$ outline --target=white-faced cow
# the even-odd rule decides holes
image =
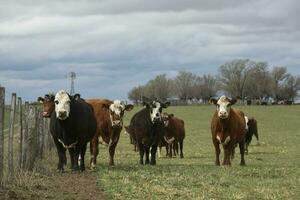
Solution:
[[[219,145],[222,144],[224,151],[224,156],[223,165],[231,165],[230,159],[236,145],[239,144],[239,147],[241,156],[241,160],[240,164],[245,166],[244,153],[245,143],[246,125],[244,115],[244,113],[238,110],[231,108],[232,105],[236,103],[236,99],[230,99],[226,96],[222,96],[219,100],[214,99],[210,99],[210,102],[214,104],[217,108],[212,118],[211,123],[211,127],[212,139],[215,149],[216,159],[215,164],[220,166],[219,154],[220,156],[220,149]]]
[[[52,112],[51,116],[50,125],[50,131],[53,137],[55,144],[57,148],[59,158],[58,169],[59,171],[63,172],[63,165],[65,162],[65,150],[68,149],[70,153],[70,155],[72,170],[74,171],[78,170],[78,160],[79,154],[81,157],[80,170],[85,170],[84,158],[86,150],[87,143],[92,139],[95,133],[96,127],[96,122],[92,106],[88,104],[78,95],[70,96],[66,91],[60,90],[55,96],[54,102],[55,104],[55,112]]]
[[[91,142],[91,152],[92,154],[90,163],[92,168],[94,168],[96,164],[96,159],[99,152],[98,144],[100,139],[106,144],[108,145],[109,149],[109,165],[114,165],[114,159],[115,149],[118,143],[120,135],[123,125],[123,118],[125,111],[129,111],[133,109],[133,105],[129,104],[126,104],[122,101],[116,100],[112,101],[105,99],[91,99],[85,101],[93,106],[95,113],[95,117],[97,121],[97,128],[94,136]]]
[[[144,164],[144,154],[145,156],[145,164],[149,164],[154,165],[156,164],[156,155],[158,143],[162,138],[163,132],[162,109],[168,107],[170,103],[168,102],[163,103],[159,101],[155,100],[150,103],[148,102],[144,102],[145,107],[134,115],[131,120],[128,129],[134,137],[135,135],[135,140],[138,146],[140,155],[140,164]],[[149,163],[149,159],[150,147],[151,149],[151,160]]]

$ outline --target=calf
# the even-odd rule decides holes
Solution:
[[[176,150],[178,152],[178,145],[179,143],[180,151],[180,158],[183,158],[183,141],[185,137],[185,133],[184,122],[183,120],[176,117],[172,114],[164,113],[163,116],[164,128],[164,132],[163,141],[166,143],[167,153],[169,157],[172,157],[172,150],[175,150],[174,153],[174,155]]]
[[[48,118],[50,118],[53,111],[54,111],[55,107],[54,98],[55,100],[55,95],[53,94],[47,94],[43,97],[38,97],[37,101],[43,104],[43,117]]]
[[[81,171],[85,170],[84,158],[87,144],[93,137],[95,133],[96,127],[96,121],[94,115],[93,108],[83,100],[81,99],[79,95],[71,96],[67,93],[61,89],[55,96],[54,102],[55,104],[55,112],[52,112],[50,122],[50,131],[53,137],[55,144],[57,148],[59,158],[58,167],[59,171],[63,172],[63,165],[65,162],[65,150],[68,149],[70,153],[72,171],[78,170],[78,160],[79,154],[81,157],[80,169]]]
[[[245,116],[246,123],[247,125],[245,141],[245,153],[248,153],[248,147],[250,144],[252,140],[252,136],[254,135],[255,136],[257,140],[257,144],[259,145],[259,139],[257,125],[257,121],[256,119],[252,117],[253,118],[248,118]]]
[[[100,136],[103,142],[107,144],[109,148],[109,165],[114,165],[114,159],[115,149],[118,143],[120,135],[123,125],[123,117],[125,111],[129,111],[133,109],[133,105],[129,104],[126,105],[124,102],[118,100],[112,101],[104,99],[93,99],[89,100],[85,101],[94,107],[95,115],[97,122],[97,128],[94,136],[91,142],[91,155],[92,153],[90,164],[91,164],[91,168],[95,168],[96,164],[96,159],[99,153],[99,149],[98,147]]]
[[[222,96],[219,100],[214,99],[210,99],[210,102],[216,105],[217,109],[214,113],[211,122],[211,127],[212,139],[215,149],[216,159],[215,164],[220,166],[219,154],[220,156],[220,149],[219,145],[221,144],[224,150],[224,154],[223,165],[231,165],[230,158],[234,151],[235,146],[239,143],[239,147],[241,156],[241,160],[240,164],[245,166],[244,154],[246,125],[244,117],[244,113],[238,110],[231,108],[232,105],[236,103],[236,99],[230,99],[226,96]]]
[[[167,108],[170,103],[168,102],[163,103],[159,101],[155,100],[151,102],[144,102],[144,108],[135,114],[132,118],[130,122],[129,129],[135,137],[137,145],[139,149],[140,159],[140,164],[144,164],[144,154],[145,156],[145,164],[149,164],[154,165],[156,164],[156,153],[158,144],[161,139],[163,135],[163,123],[161,115],[163,108]],[[151,160],[149,163],[149,157],[150,147],[151,149]]]

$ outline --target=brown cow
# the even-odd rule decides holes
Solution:
[[[164,140],[166,144],[167,154],[170,157],[172,157],[172,150],[178,153],[178,145],[179,143],[180,151],[180,158],[183,158],[183,141],[185,137],[184,121],[183,120],[176,117],[172,114],[164,113],[163,115],[164,127],[164,131],[163,142]]]
[[[220,166],[219,154],[220,156],[220,149],[219,145],[222,144],[224,151],[224,156],[223,165],[231,165],[230,158],[234,151],[235,146],[239,143],[239,147],[241,156],[241,160],[240,164],[245,165],[244,155],[245,145],[246,121],[245,123],[244,113],[238,110],[231,108],[231,105],[235,104],[237,100],[235,99],[230,99],[226,96],[222,96],[219,100],[214,99],[210,99],[210,102],[217,106],[217,110],[215,112],[211,121],[211,128],[212,138],[215,149],[216,159],[215,164]]]
[[[38,101],[43,104],[43,117],[48,118],[50,118],[53,111],[54,111],[55,107],[54,98],[55,100],[55,95],[53,94],[47,94],[43,97],[38,97]]]
[[[94,137],[91,142],[91,152],[92,154],[90,164],[91,162],[91,168],[95,168],[97,156],[99,154],[99,150],[98,146],[99,142],[99,139],[101,139],[108,145],[109,149],[109,165],[114,165],[114,159],[115,149],[119,140],[120,134],[123,124],[123,119],[124,111],[129,111],[133,109],[133,105],[129,104],[125,105],[124,102],[118,100],[112,101],[104,99],[91,99],[85,101],[92,105],[94,109],[95,115],[97,122],[97,126],[96,133]]]

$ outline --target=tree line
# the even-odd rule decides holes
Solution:
[[[269,67],[268,62],[258,62],[247,59],[237,59],[226,63],[220,66],[216,75],[207,74],[199,75],[186,71],[179,71],[175,78],[167,78],[166,74],[162,74],[158,75],[153,79],[149,81],[144,85],[137,86],[131,89],[128,94],[128,98],[136,103],[142,102],[143,95],[149,98],[157,98],[163,100],[174,98],[185,101],[190,100],[200,100],[205,103],[212,97],[214,97],[222,93],[232,97],[237,97],[243,100],[263,100],[272,98],[276,102],[287,100],[294,101],[300,88],[300,76],[294,76],[288,72],[286,67]]]

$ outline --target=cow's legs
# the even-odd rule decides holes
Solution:
[[[114,161],[115,149],[117,145],[118,141],[115,142],[115,143],[109,146],[109,155],[110,159],[109,164],[110,166],[114,166]]]
[[[213,142],[215,149],[215,153],[216,157],[215,164],[219,166],[220,164],[220,158],[219,160],[220,153],[220,149],[218,141],[214,140]]]
[[[144,147],[142,143],[138,143],[139,147],[140,160],[140,164],[143,165],[144,164],[143,160],[144,154]]]
[[[94,137],[90,143],[90,150],[92,157],[91,155],[90,163],[90,167],[91,169],[95,169],[96,165],[97,155],[98,157],[99,151],[99,142],[98,137]]]
[[[70,169],[73,169],[74,163],[74,159],[72,159],[71,151],[69,150],[68,150],[70,158]]]
[[[77,148],[75,147],[76,148],[71,148],[69,149],[71,162],[73,163],[72,167],[72,171],[77,171],[78,169],[78,158],[79,154],[77,153],[78,149],[78,146]]]
[[[257,140],[257,145],[260,145],[259,140],[258,132],[256,131],[255,130],[254,134]]]
[[[165,145],[166,151],[166,157],[168,157],[169,153],[168,144]]]
[[[156,158],[157,144],[153,144],[155,145],[152,145],[151,150],[151,158],[150,165],[156,165]]]
[[[179,141],[180,151],[180,158],[184,158],[183,151],[183,140],[181,140]]]
[[[232,148],[229,147],[231,146],[223,146],[224,152],[224,156],[223,163],[221,164],[226,165],[231,165],[230,158],[232,154]]]
[[[80,170],[83,171],[85,170],[85,161],[84,163],[86,149],[87,145],[87,143],[86,143],[82,145],[80,151],[81,158],[80,163]]]
[[[161,151],[162,147],[160,146],[159,145],[158,154],[158,158],[161,158]]]
[[[145,160],[145,164],[149,164],[149,155],[150,147],[144,147],[145,151],[145,156],[146,156]],[[152,156],[152,155],[151,154],[151,156]]]
[[[169,154],[168,157],[171,158],[172,158],[173,151],[172,153],[173,150],[172,147],[172,144],[167,144]]]
[[[54,140],[57,150],[58,156],[59,160],[58,158],[58,163],[57,170],[62,173],[63,171],[64,173],[64,169],[63,166],[66,162],[66,152],[65,154],[66,149],[57,141],[59,140]]]
[[[244,141],[243,141],[239,143],[240,152],[241,156],[241,161],[240,165],[244,166],[245,164],[246,166],[244,158],[245,145]]]

